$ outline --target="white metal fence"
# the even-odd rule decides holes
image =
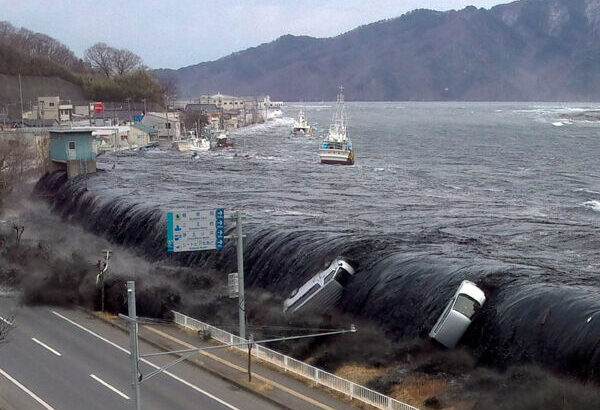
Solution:
[[[282,368],[287,372],[291,372],[304,377],[317,384],[322,385],[339,392],[349,397],[371,405],[379,409],[398,410],[418,410],[417,408],[342,378],[260,345],[256,343],[251,355]],[[177,312],[173,311],[175,323],[187,328],[203,332],[213,339],[225,344],[242,343],[248,341],[223,330]],[[247,351],[246,346],[236,346],[238,350]]]

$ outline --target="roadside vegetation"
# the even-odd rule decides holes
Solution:
[[[58,77],[81,87],[86,97],[93,100],[122,101],[128,98],[135,101],[144,99],[148,102],[162,104],[163,92],[160,85],[144,65],[140,57],[126,49],[117,49],[100,42],[87,49],[83,59],[77,57],[73,52],[60,42],[44,34],[33,32],[24,28],[17,28],[6,22],[0,22],[0,73],[10,75]]]

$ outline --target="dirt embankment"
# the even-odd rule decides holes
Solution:
[[[21,76],[21,83],[23,95],[23,103],[25,112],[29,110],[33,101],[37,101],[37,96],[60,96],[63,100],[82,101],[88,101],[81,87],[58,77],[30,76]],[[10,104],[8,107],[11,117],[16,118],[20,116],[20,93],[18,76],[2,74],[0,74],[0,101]]]

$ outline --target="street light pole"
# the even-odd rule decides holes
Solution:
[[[242,221],[242,216],[241,211],[236,211],[236,225],[237,247],[237,257],[238,273],[239,293],[238,291],[239,299],[239,336],[245,340],[246,326],[245,302],[244,287],[243,244]]]
[[[135,281],[127,281],[128,307],[128,312],[130,331],[130,358],[132,381],[132,396],[135,410],[141,410],[140,390],[139,381],[138,360],[139,362],[138,343],[138,328],[136,310],[135,285]]]

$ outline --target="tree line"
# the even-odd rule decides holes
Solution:
[[[137,100],[145,99],[149,102],[163,103],[163,91],[160,85],[144,65],[141,58],[130,50],[113,48],[104,43],[96,43],[85,51],[83,59],[79,58],[66,46],[57,40],[42,33],[36,33],[24,28],[17,28],[8,22],[0,22],[0,73],[14,75],[56,76],[80,86],[88,99],[111,101],[121,101],[126,99]]]

